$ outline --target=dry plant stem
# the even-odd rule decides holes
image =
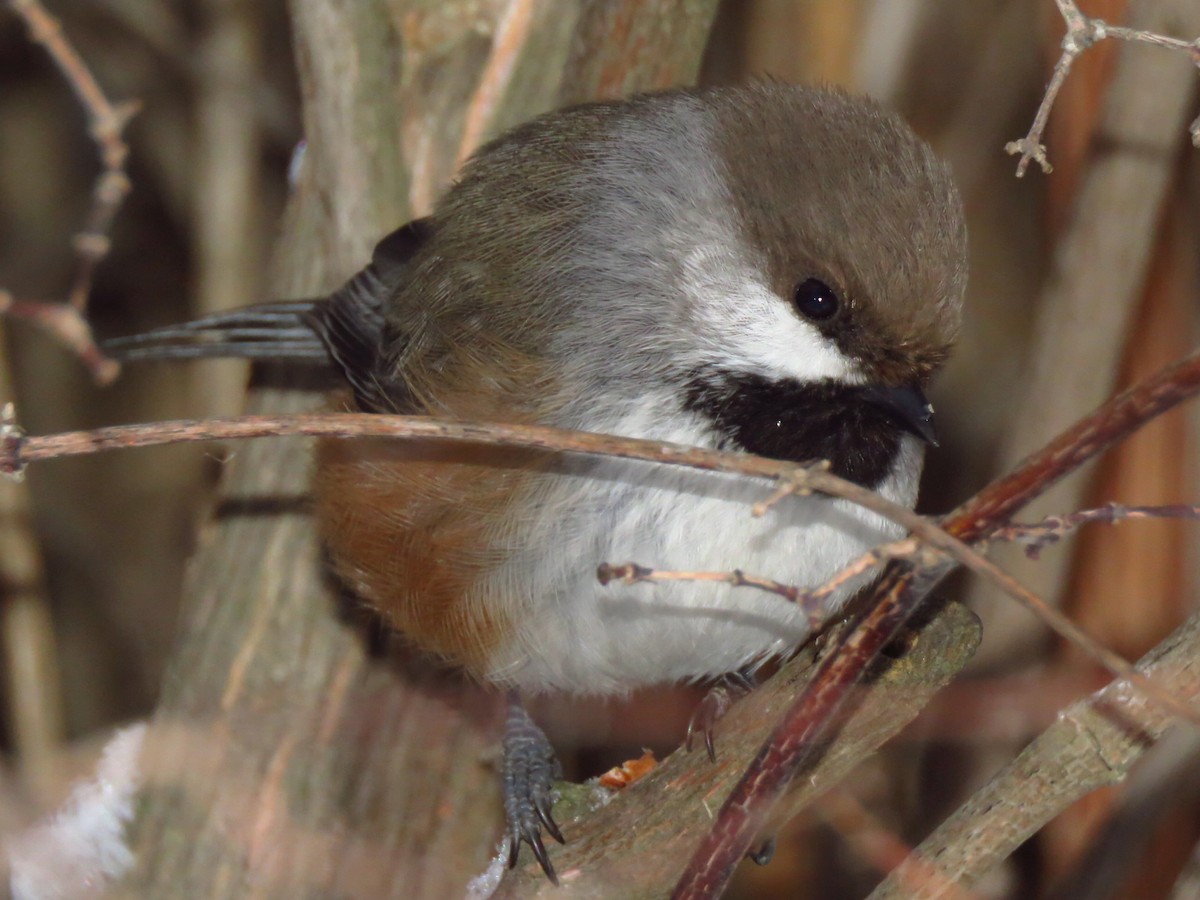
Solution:
[[[722,582],[739,587],[750,587],[776,594],[789,602],[799,604],[808,617],[810,628],[815,631],[826,622],[827,614],[823,600],[847,582],[865,574],[890,559],[915,557],[922,549],[922,545],[914,539],[904,539],[879,546],[869,551],[848,565],[822,585],[809,589],[805,589],[735,570],[727,572],[675,571],[655,569],[632,562],[618,565],[604,563],[599,567],[598,576],[603,585],[613,580],[620,580],[627,584],[656,581]]]
[[[862,672],[908,620],[917,605],[947,569],[925,572],[894,563],[886,570],[875,592],[874,605],[861,612],[814,672],[723,806],[713,827],[698,848],[672,896],[694,898],[718,895],[728,883],[733,870],[755,838],[771,806],[785,790],[794,772],[817,757],[837,728]],[[1198,351],[1116,396],[1023,461],[1014,471],[992,483],[943,520],[945,532],[963,541],[980,541],[1006,522],[1020,507],[1077,467],[1150,420],[1200,391],[1200,355]]]
[[[1024,138],[1005,144],[1005,151],[1011,155],[1020,154],[1016,172],[1017,177],[1023,177],[1031,161],[1036,161],[1045,173],[1053,172],[1053,168],[1047,157],[1046,147],[1041,141],[1051,108],[1076,57],[1094,42],[1095,38],[1087,26],[1088,21],[1069,0],[1059,0],[1058,6],[1067,24],[1068,30],[1062,41],[1062,53],[1056,64],[1028,134]]]
[[[920,845],[916,854],[889,875],[871,896],[873,900],[929,900],[946,895],[933,885],[914,892],[910,873],[935,865],[947,880],[969,886],[1012,852],[1060,811],[1091,790],[1122,780],[1134,763],[1176,720],[1145,701],[1124,682],[1115,682],[1073,705]],[[1137,664],[1139,669],[1190,702],[1200,699],[1200,616],[1194,616]]]
[[[1045,173],[1053,172],[1053,168],[1047,157],[1046,146],[1040,142],[1054,102],[1076,57],[1097,42],[1109,38],[1147,43],[1161,48],[1184,51],[1200,67],[1200,39],[1187,41],[1144,30],[1110,25],[1099,19],[1090,17],[1081,12],[1074,0],[1054,0],[1067,28],[1061,44],[1062,51],[1028,134],[1022,139],[1008,143],[1005,147],[1007,154],[1020,156],[1016,172],[1017,177],[1023,177],[1031,161],[1036,161]],[[1200,147],[1200,117],[1188,127],[1194,145]]]
[[[136,102],[114,103],[109,101],[85,63],[66,38],[58,21],[47,12],[38,0],[9,0],[10,7],[25,21],[32,39],[45,48],[78,98],[89,120],[89,131],[100,152],[102,170],[93,188],[93,205],[87,217],[84,230],[75,238],[75,248],[81,261],[67,300],[79,314],[85,311],[94,268],[109,250],[108,230],[115,215],[130,188],[124,169],[129,149],[122,137],[123,130],[140,105]]]
[[[749,587],[775,594],[787,601],[800,606],[808,618],[810,629],[815,630],[823,623],[825,617],[821,608],[810,602],[809,593],[795,586],[734,570],[726,572],[714,571],[678,571],[656,570],[633,562],[621,564],[602,563],[598,570],[598,578],[601,584],[606,585],[613,581],[620,581],[625,584],[671,581],[708,582],[726,583],[736,587]]]
[[[252,415],[202,420],[180,420],[138,425],[126,425],[40,436],[22,436],[15,446],[0,447],[0,472],[18,474],[28,463],[103,451],[202,441],[294,436],[345,438],[374,437],[438,440],[559,452],[592,454],[766,478],[789,477],[812,490],[845,497],[882,513],[915,516],[911,511],[893,504],[864,488],[829,474],[824,463],[807,466],[743,454],[704,449],[663,442],[563,430],[549,427],[459,421],[417,416],[350,413],[340,414]]]
[[[90,326],[82,313],[70,304],[58,302],[17,300],[7,291],[0,289],[0,314],[10,318],[26,320],[44,329],[64,347],[74,354],[89,371],[97,384],[104,385],[111,383],[119,373],[119,363],[104,356],[94,341]]]
[[[121,133],[140,106],[136,101],[113,104],[106,96],[85,63],[63,33],[60,23],[36,0],[8,0],[8,5],[25,23],[32,40],[44,47],[77,97],[88,118],[89,132],[99,151],[101,168],[92,190],[92,203],[82,230],[73,240],[78,263],[65,304],[14,300],[9,294],[0,290],[0,312],[34,321],[53,335],[85,364],[98,384],[107,384],[115,378],[119,370],[118,365],[101,354],[92,338],[90,327],[84,317],[96,267],[109,251],[108,233],[114,218],[131,187],[124,169],[129,151]]]

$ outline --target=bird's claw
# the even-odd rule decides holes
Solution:
[[[543,829],[560,844],[565,841],[551,814],[555,795],[552,782],[562,773],[549,741],[514,696],[510,701],[503,745],[503,793],[509,840],[509,867],[515,867],[522,842],[528,844],[540,866],[551,882],[557,885],[558,879],[545,847],[542,836]]]
[[[735,702],[751,692],[757,685],[756,679],[748,672],[740,671],[721,676],[712,686],[698,705],[689,722],[685,742],[686,749],[690,752],[693,748],[695,734],[699,732],[703,734],[705,747],[710,761],[715,763],[716,757],[714,733],[716,724]]]
[[[773,835],[772,837],[764,839],[758,847],[747,850],[745,855],[749,859],[756,865],[761,867],[769,864],[772,860],[775,854],[776,848],[776,840]]]

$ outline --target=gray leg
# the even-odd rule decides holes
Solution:
[[[542,841],[542,828],[561,844],[564,839],[551,814],[554,797],[552,785],[555,779],[561,777],[561,768],[547,738],[526,712],[517,694],[513,691],[509,696],[508,710],[503,747],[502,785],[510,848],[509,865],[515,866],[521,842],[527,842],[549,880],[557,885],[557,878]]]

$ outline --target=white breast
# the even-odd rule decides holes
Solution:
[[[723,571],[736,570],[808,588],[821,584],[871,547],[900,536],[902,530],[876,515],[842,501],[824,497],[789,498],[759,519],[752,516],[751,505],[769,495],[771,484],[715,474],[610,460],[580,464],[539,495],[507,563],[496,570],[484,594],[530,598],[532,614],[522,614],[519,632],[495,653],[491,679],[531,692],[551,690],[597,694],[621,693],[642,685],[708,677],[733,671],[800,645],[810,632],[805,615],[781,597],[752,588],[716,583],[667,582],[601,586],[596,577],[598,564],[633,562],[658,569]],[[679,410],[665,393],[648,399],[632,414],[602,430],[701,446],[714,446],[713,432],[699,416]],[[913,505],[924,448],[906,436],[892,473],[879,488],[890,500]],[[830,599],[831,614],[866,581],[860,578]]]

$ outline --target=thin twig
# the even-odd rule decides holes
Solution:
[[[597,575],[600,583],[605,585],[618,580],[626,584],[670,581],[713,582],[730,584],[736,587],[749,587],[775,594],[799,606],[808,618],[810,628],[815,631],[826,623],[828,612],[824,600],[847,583],[869,572],[889,560],[898,558],[911,559],[925,547],[916,540],[908,538],[874,547],[846,566],[825,582],[817,587],[806,589],[758,576],[748,574],[739,569],[728,571],[679,571],[655,569],[633,562],[621,564],[603,563],[598,567]]]
[[[1007,143],[1004,150],[1011,155],[1020,155],[1016,172],[1017,177],[1023,177],[1031,161],[1036,161],[1047,175],[1052,170],[1042,138],[1050,111],[1076,57],[1096,43],[1109,38],[1145,43],[1162,48],[1186,52],[1196,65],[1200,67],[1200,39],[1187,41],[1143,30],[1111,25],[1098,18],[1089,17],[1080,10],[1074,0],[1054,0],[1067,29],[1061,43],[1061,52],[1028,134],[1024,138]],[[1200,116],[1188,128],[1194,146],[1200,147]]]
[[[658,570],[635,563],[613,564],[605,562],[598,567],[597,576],[602,586],[617,581],[627,584],[672,581],[705,582],[725,583],[737,587],[749,587],[774,594],[800,607],[808,618],[810,629],[815,630],[825,621],[824,609],[811,603],[808,592],[796,586],[749,574],[737,569],[729,571],[686,571]]]
[[[72,352],[89,371],[95,383],[102,386],[113,382],[119,373],[120,364],[104,355],[95,342],[90,325],[82,313],[69,303],[44,301],[17,300],[7,291],[0,289],[0,314],[13,319],[23,319],[44,329],[63,346]]]
[[[803,465],[744,454],[690,447],[673,443],[565,430],[549,427],[461,421],[421,416],[386,415],[371,413],[320,413],[276,416],[256,415],[117,426],[39,436],[25,435],[9,414],[5,423],[13,433],[7,447],[0,439],[0,473],[17,474],[29,463],[111,450],[203,441],[294,436],[341,438],[399,438],[437,440],[558,452],[599,455],[772,479],[787,476],[815,491],[846,497],[863,496],[882,516],[895,505],[883,498],[869,499],[874,493],[826,472],[823,465]]]
[[[1023,544],[1026,555],[1037,560],[1042,550],[1060,540],[1083,525],[1097,522],[1113,524],[1130,519],[1200,519],[1200,506],[1182,504],[1147,506],[1129,506],[1114,502],[1098,508],[1083,510],[1064,515],[1049,516],[1037,523],[1015,523],[1002,527],[989,536],[988,540],[993,542],[1006,541]]]

